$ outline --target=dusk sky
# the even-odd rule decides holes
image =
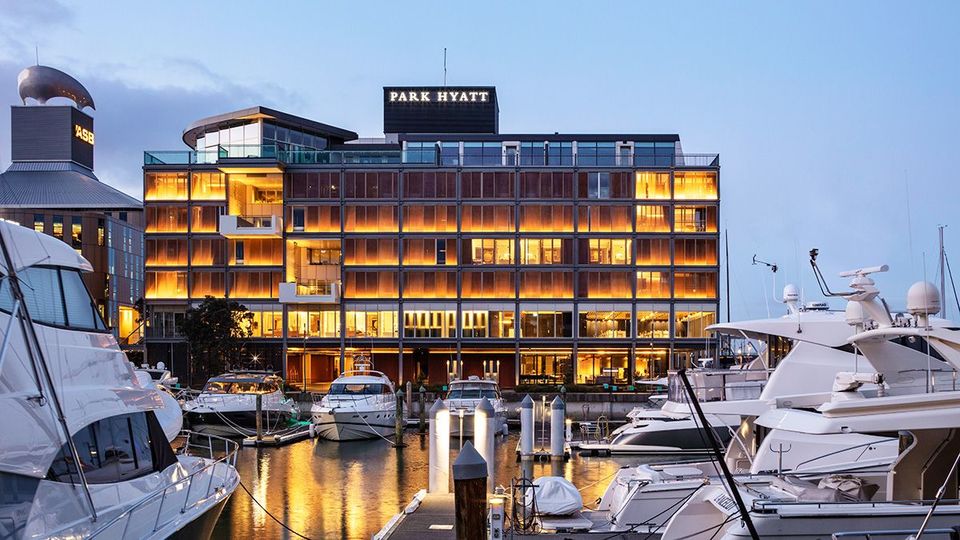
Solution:
[[[96,102],[96,171],[101,180],[139,198],[142,194],[142,152],[146,149],[185,149],[180,137],[184,126],[199,118],[259,104],[373,136],[382,136],[382,85],[442,84],[443,47],[448,49],[448,84],[498,86],[501,132],[678,133],[686,153],[721,153],[722,228],[729,233],[732,318],[766,317],[772,288],[768,269],[751,265],[752,255],[781,264],[777,289],[787,280],[802,285],[807,300],[820,299],[805,255],[811,246],[821,248],[820,262],[836,290],[847,284],[835,272],[885,262],[892,270],[876,279],[892,308],[902,310],[907,287],[916,280],[937,278],[937,224],[946,224],[947,253],[960,253],[960,170],[952,161],[960,144],[960,48],[956,41],[960,2],[623,2],[345,2],[341,3],[163,2],[147,7],[121,2],[0,1],[0,168],[9,165],[9,105],[19,104],[15,75],[36,61],[71,73],[89,89]],[[959,318],[950,290],[949,315]],[[960,254],[953,262],[960,279]]]

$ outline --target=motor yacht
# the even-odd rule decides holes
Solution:
[[[240,482],[233,463],[238,445],[211,437],[203,438],[204,453],[200,457],[189,445],[172,447],[155,413],[165,405],[157,390],[142,385],[109,329],[104,325],[80,275],[93,267],[73,249],[55,238],[0,220],[0,410],[0,501],[0,538],[108,538],[113,539],[208,538],[223,507]]]
[[[502,398],[499,386],[495,381],[471,376],[466,379],[460,379],[450,382],[448,391],[443,401],[450,412],[451,424],[451,436],[459,436],[462,432],[463,436],[472,436],[473,432],[475,409],[483,398],[487,398],[494,409],[500,427],[499,431],[504,434],[508,432],[507,423],[507,409]]]
[[[163,407],[154,411],[155,414],[168,440],[172,442],[178,437],[183,428],[183,413],[180,404],[173,393],[165,386],[158,384],[157,379],[152,378],[152,374],[142,369],[136,369],[134,372],[137,380],[141,386],[157,390],[163,402]]]
[[[346,441],[378,438],[393,434],[395,430],[396,420],[396,399],[394,386],[387,376],[378,371],[374,371],[371,365],[355,360],[354,365],[356,369],[345,372],[331,383],[328,393],[311,407],[311,418],[321,438],[337,441]]]
[[[295,401],[286,397],[281,390],[283,380],[273,372],[246,370],[226,373],[210,378],[198,396],[182,405],[188,423],[193,431],[227,437],[244,437],[256,434],[257,424],[257,402],[259,397],[261,427],[264,433],[282,431],[290,428],[299,417],[299,407]]]
[[[142,371],[150,375],[150,376],[157,385],[163,386],[173,391],[179,386],[179,378],[173,376],[170,370],[166,368],[165,364],[162,362],[158,362],[152,369],[147,363],[142,364],[138,371]]]

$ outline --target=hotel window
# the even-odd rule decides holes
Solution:
[[[105,221],[102,217],[97,220],[97,246],[104,246],[105,236]]]
[[[631,298],[633,294],[631,284],[632,272],[602,271],[592,271],[580,270],[578,274],[578,296],[585,298]]]
[[[569,271],[536,271],[526,270],[520,273],[520,298],[573,298],[573,273]]]
[[[344,198],[376,199],[397,198],[398,173],[394,172],[346,172],[344,178]]]
[[[288,338],[308,338],[312,337],[331,338],[339,337],[339,318],[340,312],[336,310],[325,310],[296,308],[287,312],[287,324]]]
[[[670,248],[669,239],[665,238],[641,238],[637,240],[637,265],[662,266],[666,266],[670,265]]]
[[[393,205],[383,206],[345,206],[345,222],[344,231],[350,233],[378,233],[398,232],[397,207]]]
[[[457,260],[456,239],[412,238],[404,238],[403,243],[403,265],[408,266],[428,266],[439,265],[456,266]]]
[[[674,165],[675,142],[638,142],[634,144],[635,164],[640,167],[669,167]]]
[[[639,271],[637,274],[637,283],[636,298],[670,298],[670,276],[668,272],[656,271]]]
[[[184,238],[164,239],[154,238],[148,238],[145,240],[146,266],[185,266],[187,263],[187,240]]]
[[[283,239],[255,239],[249,238],[244,240],[230,240],[231,248],[230,252],[232,256],[229,262],[231,265],[238,264],[249,266],[279,266],[283,264]]]
[[[578,196],[582,199],[632,199],[631,178],[630,173],[614,172],[581,172],[579,175]]]
[[[520,173],[520,191],[522,199],[573,199],[573,173],[567,172],[549,172],[525,171]]]
[[[345,297],[350,298],[398,298],[398,273],[393,271],[350,271],[345,273]]]
[[[218,224],[219,216],[224,213],[225,207],[221,206],[193,206],[191,209],[191,221],[190,226],[191,232],[198,233],[214,233],[218,231]],[[148,224],[147,232],[151,232],[150,227],[150,207],[147,208]],[[182,212],[186,213],[185,208]]]
[[[502,149],[501,142],[463,142],[463,166],[497,166],[501,165],[502,157]]]
[[[621,385],[628,383],[628,354],[625,350],[621,352],[578,352],[577,362],[576,379],[577,384],[598,385],[604,384]]]
[[[437,162],[437,145],[433,142],[405,142],[402,158],[403,163],[434,164]]]
[[[44,214],[34,214],[33,216],[34,222],[33,227],[36,232],[44,233]]]
[[[670,178],[670,172],[636,172],[636,199],[671,199]]]
[[[464,249],[464,264],[485,265],[509,265],[514,264],[514,240],[511,238],[497,239],[491,238],[471,238],[462,240],[462,244]]]
[[[71,216],[71,246],[75,249],[80,249],[82,246],[82,216]]]
[[[718,261],[717,247],[717,243],[716,239],[706,238],[677,238],[674,243],[675,259],[675,265],[696,266],[705,266],[716,265]]]
[[[577,142],[577,164],[580,166],[611,166],[616,165],[616,145],[612,142]]]
[[[195,266],[204,266],[221,265],[225,264],[226,256],[225,258],[226,240],[217,238],[193,238],[191,241],[192,246],[191,259],[191,264]]]
[[[339,249],[334,249],[315,247],[306,247],[306,257],[308,265],[336,265],[340,263],[340,253]]]
[[[717,274],[713,272],[676,272],[674,277],[675,279],[674,298],[716,298],[717,294]]]
[[[463,232],[515,232],[514,209],[513,205],[475,205],[463,204],[461,212],[461,226]]]
[[[440,145],[440,162],[442,166],[460,166],[460,142],[442,142]]]
[[[462,312],[461,335],[465,338],[514,338],[515,315],[514,311],[464,309]]]
[[[693,200],[714,200],[718,199],[717,176],[715,172],[699,172],[683,171],[681,172],[676,172],[674,178],[674,198],[680,200],[680,199]]]
[[[456,182],[457,178],[455,172],[404,172],[402,180],[404,199],[415,199],[419,198],[430,199],[456,199]]]
[[[187,298],[187,273],[174,271],[147,271],[145,274],[145,297],[149,299],[183,299]]]
[[[278,295],[278,286],[282,279],[282,273],[278,271],[252,271],[236,272],[230,272],[230,298],[276,298]]]
[[[435,244],[436,246],[436,264],[441,265],[446,264],[446,245],[447,245],[445,240],[437,240]]]
[[[573,336],[572,311],[541,311],[520,311],[520,326],[522,338],[569,338]]]
[[[569,249],[565,249],[565,242],[568,246],[571,241],[564,242],[564,239],[554,238],[520,238],[520,250],[521,264],[530,265],[553,264],[570,264],[572,261],[569,253]]]
[[[705,329],[716,322],[716,305],[712,304],[675,304],[674,326],[675,338],[710,338],[710,333]]]
[[[571,353],[533,353],[521,352],[519,380],[520,384],[539,384],[556,385],[573,383],[572,372]]]
[[[520,210],[520,231],[525,232],[573,232],[573,207],[569,205],[521,205]]]
[[[619,311],[614,308],[610,310],[592,311],[579,311],[579,338],[606,338],[623,339],[631,337],[631,323],[632,311]],[[581,310],[585,307],[581,306]]]
[[[466,171],[461,173],[461,198],[466,199],[514,199],[514,174],[510,172],[474,172]],[[498,153],[497,162],[500,159]]]
[[[457,275],[455,271],[404,271],[403,276],[403,298],[457,298]]]
[[[399,264],[398,251],[398,240],[394,238],[348,238],[343,241],[344,251],[344,265],[372,266],[395,265]]]
[[[193,200],[226,200],[226,195],[225,174],[218,172],[193,172],[191,178],[191,187],[190,198]]]
[[[582,238],[579,240],[580,250],[580,262],[584,264],[623,265],[631,264],[632,254],[632,242],[630,239],[614,238],[612,239]]]
[[[145,180],[144,200],[150,201],[157,200],[188,200],[188,180],[186,172],[158,172],[156,173],[146,173]]]
[[[636,211],[636,232],[640,233],[645,232],[670,232],[669,210],[669,206],[665,205],[638,205]]]
[[[404,337],[411,338],[454,338],[456,331],[456,310],[420,310],[404,310],[404,323],[403,327]]]
[[[225,296],[224,279],[224,272],[218,272],[194,271],[191,275],[192,284],[190,297],[196,299],[201,299],[207,296],[222,298]]]
[[[637,304],[636,308],[637,312],[637,339],[668,339],[670,336],[670,304]]]
[[[573,142],[548,142],[547,153],[547,165],[552,166],[571,166],[574,164],[573,149]]]
[[[675,207],[674,216],[675,232],[682,233],[690,233],[717,232],[717,206],[683,206],[679,205]]]
[[[340,199],[340,174],[336,172],[322,173],[298,173],[285,173],[284,178],[288,197],[296,199]]]
[[[456,232],[457,225],[456,210],[456,205],[403,205],[403,232]]]
[[[187,207],[163,206],[150,206],[146,208],[146,232],[187,232]],[[54,231],[56,237],[56,232],[57,224],[55,215],[54,220]]]
[[[293,232],[301,232],[305,230],[305,208],[301,207],[293,207],[292,210]]]
[[[329,232],[340,233],[340,207],[327,205],[306,206],[304,207],[288,207],[286,214],[286,222],[287,232]],[[298,230],[296,215],[297,211],[301,211],[303,216],[303,228]]]
[[[346,337],[353,338],[395,338],[398,334],[398,311],[394,310],[388,310],[346,311]]]
[[[249,333],[250,337],[259,338],[283,338],[283,315],[282,311],[274,311],[271,306],[264,306],[248,305],[251,316],[244,325]]]
[[[546,164],[545,146],[543,142],[520,142],[520,166],[542,166]]]
[[[628,233],[633,231],[632,206],[586,205],[579,205],[578,210],[578,219],[577,228],[579,232],[603,232]]]
[[[515,287],[514,272],[501,270],[493,271],[463,270],[461,278],[462,298],[514,298],[516,294]]]
[[[59,215],[53,215],[53,236],[58,239],[63,240],[63,216]]]

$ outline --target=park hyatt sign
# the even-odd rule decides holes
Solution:
[[[498,118],[499,112],[495,87],[489,86],[457,87],[446,86],[444,87],[384,87],[384,133],[395,133],[416,134],[437,133],[494,134],[498,132]]]

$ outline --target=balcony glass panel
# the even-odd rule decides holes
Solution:
[[[191,275],[192,284],[190,297],[194,299],[201,299],[207,296],[222,298],[225,296],[225,281],[224,272],[193,271]]]
[[[145,172],[144,201],[184,201],[188,199],[188,178],[186,172]]]
[[[187,208],[184,206],[149,206],[145,208],[146,220],[146,232],[187,232]]]
[[[636,199],[671,199],[670,176],[670,172],[648,172],[642,171],[636,173]]]
[[[717,174],[713,172],[687,171],[677,171],[674,177],[674,198],[679,200],[683,199],[690,200],[718,200]]]
[[[190,198],[193,200],[217,200],[221,201],[226,199],[226,191],[225,174],[218,172],[194,172],[191,176],[191,187]]]
[[[717,232],[717,206],[693,206],[677,205],[674,211],[674,222],[675,232],[680,233],[694,233]]]
[[[670,232],[670,210],[668,205],[638,205],[636,211],[636,232],[640,233],[647,232]]]
[[[183,299],[187,298],[187,272],[177,271],[147,271],[145,274],[145,297],[148,299]]]
[[[187,263],[187,241],[183,238],[170,239],[148,238],[145,241],[145,254],[147,266],[185,266]]]

